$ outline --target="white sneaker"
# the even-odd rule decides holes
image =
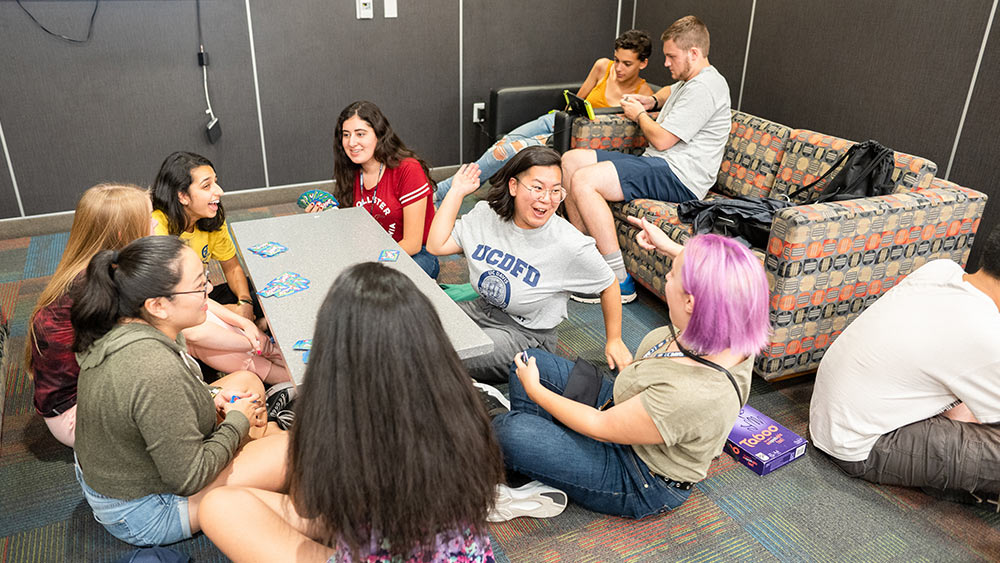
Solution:
[[[556,516],[562,513],[568,504],[568,498],[564,492],[536,481],[532,481],[515,489],[502,484],[497,485],[496,491],[497,495],[496,503],[494,508],[487,517],[488,522],[504,522],[518,517],[527,516],[538,518],[547,518]]]

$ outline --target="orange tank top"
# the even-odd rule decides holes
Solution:
[[[585,98],[595,108],[600,108],[611,107],[605,96],[607,83],[614,66],[614,61],[608,63],[608,68],[604,76]],[[634,91],[622,93],[625,94],[636,94],[646,82],[644,79],[640,79]]]

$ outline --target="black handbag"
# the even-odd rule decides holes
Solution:
[[[715,233],[741,239],[752,248],[766,248],[769,238],[774,213],[781,209],[796,204],[789,202],[773,199],[744,196],[738,196],[730,199],[696,200],[684,202],[678,205],[678,220],[692,224],[694,234]]]
[[[872,139],[852,146],[821,176],[811,183],[787,194],[786,200],[799,204],[820,203],[828,201],[838,201],[891,194],[895,188],[892,178],[894,163],[894,151]],[[828,179],[827,185],[817,191],[816,186]],[[836,175],[830,176],[836,171]]]

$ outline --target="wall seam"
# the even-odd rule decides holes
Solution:
[[[250,49],[256,106],[261,146],[261,153],[264,175],[265,187],[270,187],[269,175],[266,151],[265,139],[259,89],[259,82],[257,64],[255,50],[255,44],[249,0],[245,0]]]
[[[459,61],[458,93],[459,101],[459,116],[459,156],[458,163],[464,162],[464,124],[463,120],[464,116],[463,107],[465,102],[464,97],[464,0],[459,0],[459,8],[458,12],[459,18],[459,31],[458,35],[459,47],[458,55]]]
[[[756,0],[753,0],[752,4],[747,37],[744,62],[741,76],[738,100],[737,107],[737,111],[742,111],[742,100],[745,82],[746,71],[748,64],[752,33],[752,31],[755,15]]]
[[[2,126],[0,122],[0,145],[3,151],[7,167],[11,180],[16,199],[21,217],[26,217],[14,171],[5,137]]]
[[[621,20],[622,4],[622,0],[618,0],[617,5],[617,9],[616,26],[615,39],[620,35]]]
[[[979,71],[998,4],[998,0],[993,0],[991,11],[989,16],[981,45],[971,79],[967,95],[959,122],[958,127],[952,149],[946,169],[944,179],[948,182],[959,144],[967,114],[971,102]]]

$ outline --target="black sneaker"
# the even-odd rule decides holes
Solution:
[[[962,490],[958,490],[952,489],[944,490],[927,487],[921,487],[922,492],[936,499],[951,502],[979,506],[988,510],[1000,513],[1000,501],[995,494],[988,496],[980,496],[974,493]]]
[[[295,415],[293,410],[288,409],[279,411],[273,419],[281,430],[289,430],[294,423],[295,419]]]
[[[475,386],[491,420],[495,417],[510,411],[510,403],[498,389],[489,385],[475,381],[473,381],[473,385]]]
[[[277,420],[280,412],[288,410],[296,395],[296,389],[293,383],[289,382],[285,382],[272,385],[266,392],[266,402],[268,417],[269,420]]]

